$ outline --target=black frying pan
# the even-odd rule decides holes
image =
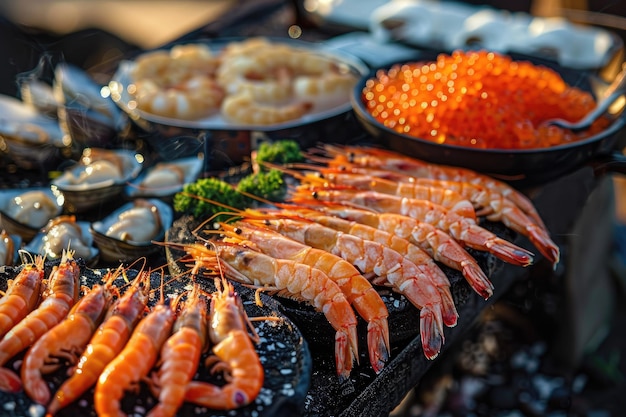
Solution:
[[[617,145],[626,134],[626,111],[612,123],[609,128],[597,135],[578,142],[547,148],[527,150],[515,150],[479,149],[435,143],[423,139],[401,134],[380,124],[366,109],[361,99],[361,93],[366,81],[375,75],[375,70],[360,80],[353,90],[352,103],[355,114],[366,130],[389,148],[407,155],[435,163],[469,168],[510,182],[520,186],[538,185],[555,179],[587,164],[592,165],[600,175],[606,172],[617,172],[626,174],[626,157],[616,150]],[[544,65],[557,71],[567,84],[595,93],[604,84],[598,77],[590,73],[561,67],[552,62],[536,59],[526,59],[536,64]],[[430,61],[435,59],[436,55],[425,54],[415,61]],[[515,59],[521,58],[511,55]]]

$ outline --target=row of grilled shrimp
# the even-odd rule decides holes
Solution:
[[[391,152],[370,148],[347,148],[327,147],[328,153],[314,173],[296,174],[301,183],[290,197],[292,204],[275,204],[276,208],[250,209],[237,213],[237,222],[221,223],[218,231],[224,238],[215,240],[211,251],[201,244],[186,247],[198,262],[211,264],[219,259],[226,274],[242,282],[271,289],[285,296],[306,301],[324,314],[335,330],[335,359],[339,378],[347,378],[358,355],[355,310],[368,324],[367,344],[370,362],[375,372],[380,372],[389,356],[388,311],[374,285],[385,285],[405,296],[420,312],[420,335],[425,356],[431,360],[438,355],[444,343],[444,326],[456,326],[458,316],[448,280],[438,263],[459,271],[476,293],[486,299],[493,294],[493,285],[467,248],[487,252],[506,262],[519,266],[529,266],[534,260],[531,252],[500,237],[479,225],[477,215],[492,221],[498,221],[529,238],[546,258],[556,265],[559,259],[559,251],[530,200],[510,186],[472,171],[429,164]]]
[[[244,406],[255,399],[263,384],[264,373],[249,332],[256,336],[237,293],[224,278],[215,278],[216,292],[203,292],[197,284],[172,298],[164,297],[162,286],[160,301],[150,308],[151,291],[150,272],[141,270],[122,294],[114,283],[119,277],[127,281],[123,266],[107,272],[100,283],[84,289],[84,294],[80,297],[80,269],[71,252],[66,252],[45,280],[44,259],[39,257],[30,263],[24,263],[0,301],[0,390],[16,393],[23,389],[34,402],[46,406],[48,415],[53,415],[76,400],[94,386],[94,408],[98,415],[125,415],[120,404],[126,391],[136,388],[141,381],[147,382],[158,403],[149,412],[149,416],[173,416],[185,401],[209,408],[227,410]],[[194,379],[202,354],[211,345],[211,352],[207,360],[213,364],[213,370],[222,372],[226,383],[220,386]],[[67,379],[52,394],[44,375],[68,364],[72,366]],[[13,357],[26,350],[17,374],[5,366]]]

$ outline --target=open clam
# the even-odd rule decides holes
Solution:
[[[125,204],[100,221],[92,223],[90,230],[96,244],[100,249],[102,259],[108,262],[123,262],[150,255],[159,250],[160,246],[153,244],[152,241],[164,240],[165,232],[173,223],[173,211],[169,205],[157,199],[138,199],[133,202]]]
[[[0,227],[11,235],[18,235],[26,242],[30,241],[49,220],[61,214],[63,207],[63,199],[54,195],[50,188],[34,188],[30,189],[13,189],[0,191]]]
[[[183,188],[184,184],[194,182],[199,176],[203,168],[203,155],[201,154],[196,157],[191,157],[159,162],[145,170],[133,181],[126,187],[125,192],[127,196],[132,198],[141,197],[150,197],[163,198],[172,196]]]
[[[67,63],[62,63],[56,66],[52,89],[58,104],[58,116],[61,128],[70,135],[73,141],[84,147],[113,147],[119,134],[124,134],[129,129],[130,123],[128,116],[112,101],[108,92],[108,87],[99,85],[89,74],[80,68]]]
[[[57,115],[58,104],[51,85],[35,77],[30,77],[21,81],[20,88],[20,93],[22,101],[34,108],[46,116],[55,118]]]
[[[77,221],[75,216],[71,215],[62,215],[51,219],[25,248],[31,253],[43,255],[50,260],[60,259],[64,250],[70,250],[74,251],[74,257],[83,259],[89,265],[94,266],[97,262],[99,253],[98,249],[93,246],[93,240],[89,229],[90,225],[89,222]]]
[[[64,171],[62,175],[52,181],[51,186],[54,193],[64,197],[66,209],[70,212],[83,212],[95,207],[109,203],[114,196],[120,195],[126,184],[136,178],[142,169],[143,157],[135,152],[126,150],[108,150],[96,148],[86,148],[83,152],[81,159],[78,163]]]
[[[4,230],[0,231],[0,266],[9,266],[14,265],[18,257],[18,251],[21,245],[21,240],[20,236],[16,235],[11,235]]]
[[[50,168],[61,159],[63,150],[71,145],[71,139],[65,136],[56,120],[43,115],[30,105],[10,96],[0,95],[0,149],[5,151],[18,166],[25,169],[31,169]]]

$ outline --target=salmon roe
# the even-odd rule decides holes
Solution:
[[[524,61],[513,61],[510,57],[487,51],[455,51],[451,55],[440,54],[434,62],[418,62],[396,65],[386,71],[380,69],[374,78],[367,80],[362,92],[363,103],[372,116],[385,126],[399,133],[432,141],[436,143],[479,148],[518,149],[543,148],[574,141],[596,134],[607,126],[607,120],[599,120],[586,132],[579,134],[542,123],[548,119],[559,118],[576,122],[594,108],[596,104],[592,95],[578,88],[568,86],[556,71]]]

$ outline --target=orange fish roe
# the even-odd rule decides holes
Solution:
[[[400,133],[440,143],[480,148],[517,149],[542,148],[579,140],[599,132],[607,125],[607,120],[598,120],[585,135],[542,124],[546,119],[559,118],[576,122],[595,107],[595,101],[592,95],[578,88],[568,86],[555,70],[523,61],[513,61],[510,57],[487,51],[470,52],[456,51],[450,55],[440,54],[434,62],[418,62],[395,65],[387,71],[379,70],[374,78],[367,80],[362,92],[362,100],[368,110],[376,119],[387,127]]]

